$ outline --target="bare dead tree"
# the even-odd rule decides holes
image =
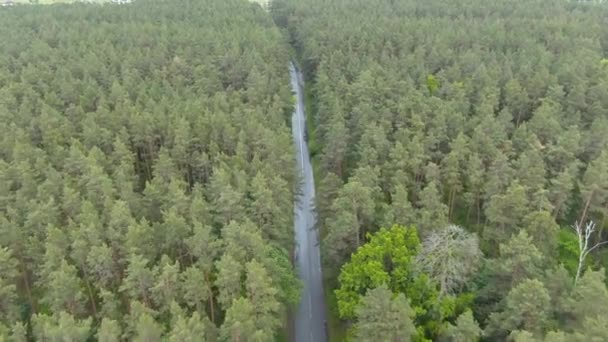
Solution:
[[[475,274],[480,264],[482,254],[479,248],[477,236],[456,225],[451,225],[433,232],[423,241],[421,251],[417,258],[417,266],[439,284],[440,288],[440,294],[444,295],[453,293],[459,289],[470,280],[470,277]]]
[[[575,231],[577,235],[579,244],[579,259],[577,271],[575,278],[575,285],[580,277],[585,260],[589,253],[600,246],[608,243],[608,241],[600,242],[590,247],[590,239],[593,234],[596,230],[596,225],[593,221],[589,221],[584,228],[578,221],[572,226]]]

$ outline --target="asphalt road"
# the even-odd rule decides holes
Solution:
[[[295,315],[295,342],[327,342],[326,327],[326,318],[318,237],[318,232],[315,228],[316,216],[314,209],[314,200],[315,194],[313,174],[307,143],[305,137],[305,114],[302,76],[292,62],[290,69],[292,87],[297,99],[296,105],[292,119],[292,129],[297,157],[297,161],[301,175],[301,182],[300,195],[294,206],[294,214],[296,246],[295,259],[300,278],[303,282],[302,298]]]

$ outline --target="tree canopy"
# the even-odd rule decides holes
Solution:
[[[289,48],[281,32],[261,6],[243,1],[184,0],[176,2],[149,0],[122,6],[91,4],[40,6],[14,6],[0,11],[0,155],[0,340],[31,338],[50,341],[121,340],[146,341],[211,341],[252,329],[268,340],[276,337],[286,316],[286,306],[298,301],[300,286],[289,259],[293,238],[292,209],[296,180],[288,121],[292,108],[288,69]]]
[[[605,3],[588,1],[535,0],[529,1],[485,0],[457,1],[373,0],[369,1],[275,0],[271,9],[275,22],[286,30],[302,64],[311,96],[311,135],[316,144],[319,222],[326,276],[336,295],[338,311],[355,335],[362,318],[357,316],[362,296],[384,284],[396,295],[402,293],[415,313],[415,326],[422,326],[417,309],[420,303],[411,291],[413,279],[425,279],[425,293],[438,292],[431,302],[452,315],[433,317],[437,327],[425,329],[424,337],[453,340],[504,339],[531,340],[592,338],[601,322],[594,316],[568,325],[575,315],[565,305],[584,285],[574,283],[577,267],[590,274],[604,265],[607,221],[608,129],[608,27],[604,24],[608,9]],[[379,243],[395,224],[417,229],[422,245],[407,239],[400,251],[409,262],[390,264],[397,254],[391,242]],[[581,228],[573,235],[571,226],[585,227],[590,220],[598,225],[588,236],[588,250],[578,245],[586,237]],[[405,290],[395,285],[390,273],[405,268]],[[604,283],[592,292],[604,293]]]
[[[421,341],[431,340],[606,341],[608,290],[606,286],[608,205],[608,6],[602,1],[510,0],[274,0],[268,10],[245,0],[139,0],[124,6],[79,3],[47,6],[1,6],[0,11],[0,327],[0,340],[99,341],[273,341],[285,334],[288,309],[299,302],[300,283],[293,269],[293,207],[299,184],[289,124],[293,106],[288,67],[292,57],[302,67],[306,80],[308,131],[316,179],[316,209],[325,277],[342,323],[354,340]]]

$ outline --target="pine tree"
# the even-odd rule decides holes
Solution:
[[[137,254],[132,254],[129,258],[128,265],[126,272],[126,276],[120,290],[126,292],[131,299],[138,300],[142,300],[149,307],[151,307],[151,290],[154,285],[155,276],[155,272],[148,267],[148,260]]]
[[[97,333],[97,340],[100,342],[112,342],[120,340],[121,336],[121,329],[119,324],[117,321],[105,318],[103,318],[99,330]]]
[[[544,260],[543,256],[534,245],[531,238],[524,230],[514,236],[505,244],[500,245],[500,257],[497,261],[496,272],[504,278],[508,288],[516,286],[523,281],[529,278],[533,278],[541,274],[541,272]]]
[[[248,299],[242,297],[234,300],[226,312],[226,318],[220,330],[220,341],[236,341],[245,340],[255,335],[256,333],[256,325],[254,307]]]
[[[273,285],[269,276],[264,266],[253,260],[246,265],[246,294],[254,309],[254,313],[256,320],[255,329],[263,331],[270,337],[274,330],[280,326],[281,322],[279,318],[279,311],[280,305],[276,298],[277,290]]]
[[[506,242],[512,234],[516,233],[519,229],[525,216],[529,212],[528,203],[528,199],[526,193],[527,189],[515,181],[507,190],[504,194],[493,196],[490,200],[486,209],[486,215],[490,225],[490,229],[484,229],[484,239],[500,243]]]
[[[92,320],[89,318],[85,320],[77,320],[71,315],[63,311],[59,311],[51,317],[43,314],[37,314],[32,317],[32,331],[35,338],[40,341],[81,341],[85,340],[89,337]]]
[[[215,264],[218,271],[217,278],[215,282],[216,287],[219,289],[218,301],[225,310],[232,306],[233,301],[240,297],[242,292],[242,283],[243,265],[237,261],[229,254],[224,254],[220,260]]]
[[[546,257],[552,259],[556,257],[558,242],[559,227],[549,211],[536,211],[525,216],[522,223],[523,228],[532,239],[537,249]]]
[[[194,312],[191,317],[186,317],[184,313],[179,310],[172,309],[172,323],[170,332],[168,334],[168,342],[187,342],[204,341],[208,340],[205,328],[205,324],[198,312]],[[177,304],[173,303],[174,308]]]
[[[525,330],[530,332],[537,336],[543,336],[543,333],[547,326],[550,310],[550,297],[548,292],[540,281],[526,279],[512,289],[507,296],[504,310],[499,313],[495,313],[490,316],[490,322],[485,332],[493,336],[503,336],[514,330]]]
[[[18,262],[13,258],[11,249],[4,247],[0,247],[0,320],[6,322],[10,322],[14,320],[18,317],[18,309],[17,302],[18,296],[16,282],[18,278],[18,268],[17,270]]]
[[[385,215],[384,222],[384,226],[391,226],[395,224],[403,225],[407,226],[415,223],[415,212],[408,198],[408,192],[404,185],[398,185],[391,194],[391,203]]]
[[[162,342],[162,329],[160,325],[149,314],[144,313],[139,316],[133,338],[133,341],[138,342]]]
[[[82,291],[80,278],[78,276],[76,267],[67,263],[68,262],[63,259],[56,270],[50,272],[46,289],[47,291],[41,301],[50,307],[53,312],[58,312],[65,311],[71,315],[76,315],[82,313],[84,305],[85,296]]]
[[[410,307],[408,302],[403,294],[395,295],[388,289],[386,285],[382,285],[374,289],[369,289],[366,294],[362,299],[356,314],[357,320],[355,333],[357,341],[368,341],[372,340],[391,341],[411,341],[413,337],[417,334],[413,321],[414,313]]]
[[[605,203],[608,199],[608,152],[603,151],[599,157],[591,162],[584,174],[581,184],[579,185],[581,189],[581,196],[584,203],[582,211],[578,222],[584,223],[590,215],[596,213],[600,214],[604,217],[606,217]]]
[[[182,297],[181,293],[182,291],[180,277],[180,266],[178,262],[171,263],[171,260],[166,255],[161,258],[161,264],[160,268],[157,272],[158,275],[153,286],[150,289],[151,296],[157,307],[159,307],[161,312],[169,312],[171,303]]]
[[[608,290],[605,284],[605,276],[603,270],[595,271],[590,270],[583,274],[577,283],[568,299],[566,300],[565,307],[567,311],[573,318],[573,325],[578,328],[582,328],[586,319],[593,319],[608,316]]]
[[[440,229],[448,225],[448,207],[442,202],[437,185],[433,181],[424,188],[420,194],[420,200],[419,204],[420,208],[418,211],[418,223],[422,235],[425,236],[435,230]]]
[[[445,334],[451,341],[456,342],[471,342],[478,341],[482,334],[482,330],[480,328],[478,324],[473,317],[471,311],[464,311],[457,319],[454,325],[450,324]]]

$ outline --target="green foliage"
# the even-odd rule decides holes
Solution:
[[[512,287],[529,278],[539,275],[544,264],[544,258],[542,254],[534,245],[531,238],[524,229],[516,235],[512,236],[508,242],[500,245],[500,257],[497,261],[497,272],[506,279],[511,279],[507,283]]]
[[[503,311],[490,315],[490,322],[486,330],[486,334],[495,338],[502,336],[504,337],[508,332],[518,330],[525,330],[533,333],[537,336],[542,336],[547,325],[550,311],[550,295],[542,283],[537,280],[525,280],[510,291],[505,300],[505,307]]]
[[[183,313],[179,313],[177,318],[173,317],[175,321],[169,334],[168,342],[194,342],[201,339],[206,340],[208,335],[205,330],[205,325],[198,312],[194,312],[191,317],[184,317]]]
[[[577,332],[574,337],[579,341],[602,341],[608,339],[608,334],[605,328],[606,324],[608,324],[608,320],[604,317],[600,317],[590,318],[585,319],[581,332]]]
[[[227,311],[225,320],[221,328],[220,335],[220,341],[236,341],[250,338],[260,334],[256,330],[254,318],[254,309],[250,301],[245,298],[240,298],[235,300]]]
[[[444,317],[454,318],[466,311],[471,307],[473,303],[475,298],[475,294],[471,292],[467,293],[461,293],[455,296],[447,296],[441,297],[440,308],[441,316]]]
[[[297,184],[288,118],[294,105],[288,78],[289,49],[283,33],[260,7],[240,0],[185,0],[178,3],[152,0],[124,6],[94,5],[20,6],[0,11],[0,296],[0,335],[20,342],[28,338],[54,341],[116,338],[147,341],[195,339],[204,334],[212,341],[219,325],[219,340],[273,340],[288,306],[298,301],[300,287],[288,257],[292,247],[293,197]],[[578,240],[568,227],[574,220],[604,222],[608,214],[608,105],[606,7],[560,1],[421,1],[275,0],[271,12],[295,45],[309,83],[311,149],[318,158],[319,186],[316,206],[328,279],[341,287],[335,291],[341,316],[356,322],[364,340],[378,338],[364,323],[384,323],[410,331],[406,318],[411,310],[418,340],[446,335],[476,339],[475,319],[494,336],[519,340],[605,340],[605,280],[588,266],[602,266],[602,257],[588,258],[585,273],[576,287],[566,281],[577,265]],[[487,258],[475,283],[467,276],[454,287],[434,284],[439,266],[427,278],[416,259],[420,248],[416,230],[393,225],[417,226],[424,240],[453,222],[478,233]],[[475,297],[474,315],[463,314]],[[372,290],[387,285],[382,297]],[[388,314],[386,321],[374,321],[380,314]]]
[[[414,314],[405,296],[401,293],[395,296],[384,284],[379,287],[374,289],[369,289],[361,301],[361,303],[357,310],[356,341],[368,341],[376,339],[383,341],[392,341],[396,340],[405,341],[409,341],[417,334],[412,319]]]
[[[492,196],[488,204],[486,211],[486,215],[491,225],[495,227],[494,229],[488,229],[484,231],[484,237],[492,242],[502,243],[506,242],[516,230],[516,228],[521,226],[524,218],[529,210],[528,205],[529,205],[525,187],[515,182],[506,189],[506,193]]]
[[[294,270],[289,259],[288,253],[283,249],[271,246],[267,248],[267,258],[265,262],[265,266],[273,280],[279,290],[277,298],[286,305],[294,305],[299,303],[301,296],[302,284]]]
[[[579,280],[565,304],[566,310],[571,316],[573,320],[571,323],[575,328],[584,328],[585,324],[588,319],[594,319],[608,316],[608,289],[605,284],[605,274],[603,269],[596,271],[588,270]]]
[[[441,229],[448,224],[448,206],[441,202],[438,186],[433,180],[420,192],[420,199],[419,203],[420,207],[417,221],[421,228],[421,233],[425,234],[429,234],[433,231]]]
[[[373,187],[364,183],[355,177],[349,181],[339,192],[331,207],[331,211],[335,214],[327,221],[328,232],[324,240],[324,249],[326,252],[327,258],[331,265],[337,266],[343,264],[348,258],[362,243],[365,236],[365,229],[373,219],[374,215]]]
[[[10,248],[0,248],[0,272],[1,276],[0,285],[0,304],[2,319],[4,321],[11,321],[19,318],[18,312],[17,299],[18,299],[17,288],[15,281],[18,275],[17,266],[17,261],[12,257]]]
[[[431,74],[432,75],[428,75],[426,80],[426,84],[430,95],[433,95],[437,90],[440,87],[440,83],[435,76]]]
[[[484,267],[478,276],[477,281],[478,291],[475,299],[476,303],[475,313],[485,319],[493,312],[502,307],[502,302],[509,292],[509,291],[523,282],[530,279],[539,278],[542,274],[543,268],[546,263],[541,252],[535,246],[525,230],[521,230],[519,234],[515,235],[506,243],[500,245],[498,258],[486,260]]]
[[[107,319],[103,319],[100,325],[100,327],[97,333],[97,338],[99,342],[110,342],[119,340],[121,336],[121,330],[120,326],[117,321]]]
[[[343,266],[339,277],[340,287],[335,291],[338,303],[340,317],[347,319],[355,318],[362,299],[369,290],[385,284],[392,293],[403,294],[408,299],[414,313],[415,323],[422,336],[432,337],[441,329],[442,323],[439,295],[435,285],[431,283],[427,276],[416,272],[414,268],[415,258],[420,248],[420,244],[415,227],[394,226],[389,229],[383,228],[369,236],[369,242],[359,248],[352,256],[351,260]]]
[[[162,334],[162,328],[159,324],[155,322],[154,318],[149,315],[145,313],[139,316],[137,323],[133,341],[138,342],[161,342]]]
[[[267,12],[245,1],[184,0],[177,3],[152,0],[135,1],[127,6],[90,4],[43,6],[17,6],[0,9],[0,132],[0,276],[0,326],[15,330],[16,335],[51,341],[120,340],[200,340],[202,330],[212,342],[234,300],[246,294],[246,267],[255,259],[265,275],[258,286],[272,289],[256,307],[263,319],[265,337],[272,338],[283,325],[287,305],[297,302],[299,286],[287,255],[293,244],[293,198],[297,183],[287,115],[293,108],[287,67],[291,54],[280,29],[273,25]],[[184,308],[180,318],[172,316],[174,304]]]
[[[604,22],[608,7],[559,0],[516,2],[492,0],[455,1],[375,0],[369,1],[275,0],[271,11],[277,24],[284,26],[295,46],[307,76],[315,110],[314,124],[320,159],[317,207],[327,276],[331,283],[353,267],[348,257],[363,245],[366,234],[394,224],[416,225],[423,240],[452,222],[478,234],[484,257],[489,258],[474,282],[467,279],[464,290],[475,293],[475,318],[484,328],[491,312],[501,311],[506,294],[527,279],[542,279],[562,264],[570,273],[576,268],[578,242],[567,229],[575,220],[605,222],[607,203],[606,188],[608,135],[608,91],[605,64],[608,30]],[[364,283],[388,281],[380,266],[365,262],[359,267],[371,273]],[[551,302],[557,305],[569,296],[569,287],[563,286],[564,274],[559,273],[560,286],[553,287]],[[547,337],[530,329],[535,340]],[[566,316],[550,318],[562,325]],[[588,265],[604,265],[596,254],[596,260]],[[364,186],[352,191],[356,179]]]
[[[558,239],[558,262],[564,266],[573,277],[576,273],[578,265],[579,245],[578,240],[575,233],[571,229],[563,228],[559,230]],[[588,256],[586,263],[591,263],[592,256]]]
[[[57,342],[62,341],[82,341],[87,339],[90,335],[91,318],[84,320],[77,320],[71,315],[63,311],[62,311],[50,316],[41,314],[32,316],[33,330],[32,328],[33,335],[37,340]]]
[[[557,258],[558,254],[559,234],[559,227],[548,211],[538,211],[529,214],[525,217],[522,224],[526,232],[532,239],[535,246],[543,255],[552,260]]]
[[[219,289],[219,293],[218,302],[225,308],[230,307],[231,303],[241,295],[242,291],[242,287],[243,265],[238,262],[229,254],[226,254],[217,262],[216,266],[218,270],[217,277],[215,284]]]
[[[445,334],[445,336],[449,338],[450,341],[457,342],[468,342],[477,341],[482,334],[482,330],[480,329],[478,324],[473,317],[471,311],[466,311],[459,316],[454,325],[450,325]]]
[[[253,260],[246,265],[246,291],[247,297],[253,306],[253,314],[256,320],[255,326],[258,331],[263,331],[265,336],[272,336],[274,332],[281,324],[278,313],[280,306],[278,300],[276,299],[278,290],[273,286],[272,281],[264,266]]]
[[[339,279],[340,287],[336,292],[341,318],[353,318],[359,302],[368,289],[375,288],[386,283],[393,292],[401,292],[411,287],[415,284],[420,284],[419,277],[415,277],[413,273],[412,264],[420,246],[416,229],[396,225],[388,229],[384,228],[369,237],[370,241],[358,249],[352,256],[351,260],[343,266]],[[411,303],[416,311],[419,303]]]

